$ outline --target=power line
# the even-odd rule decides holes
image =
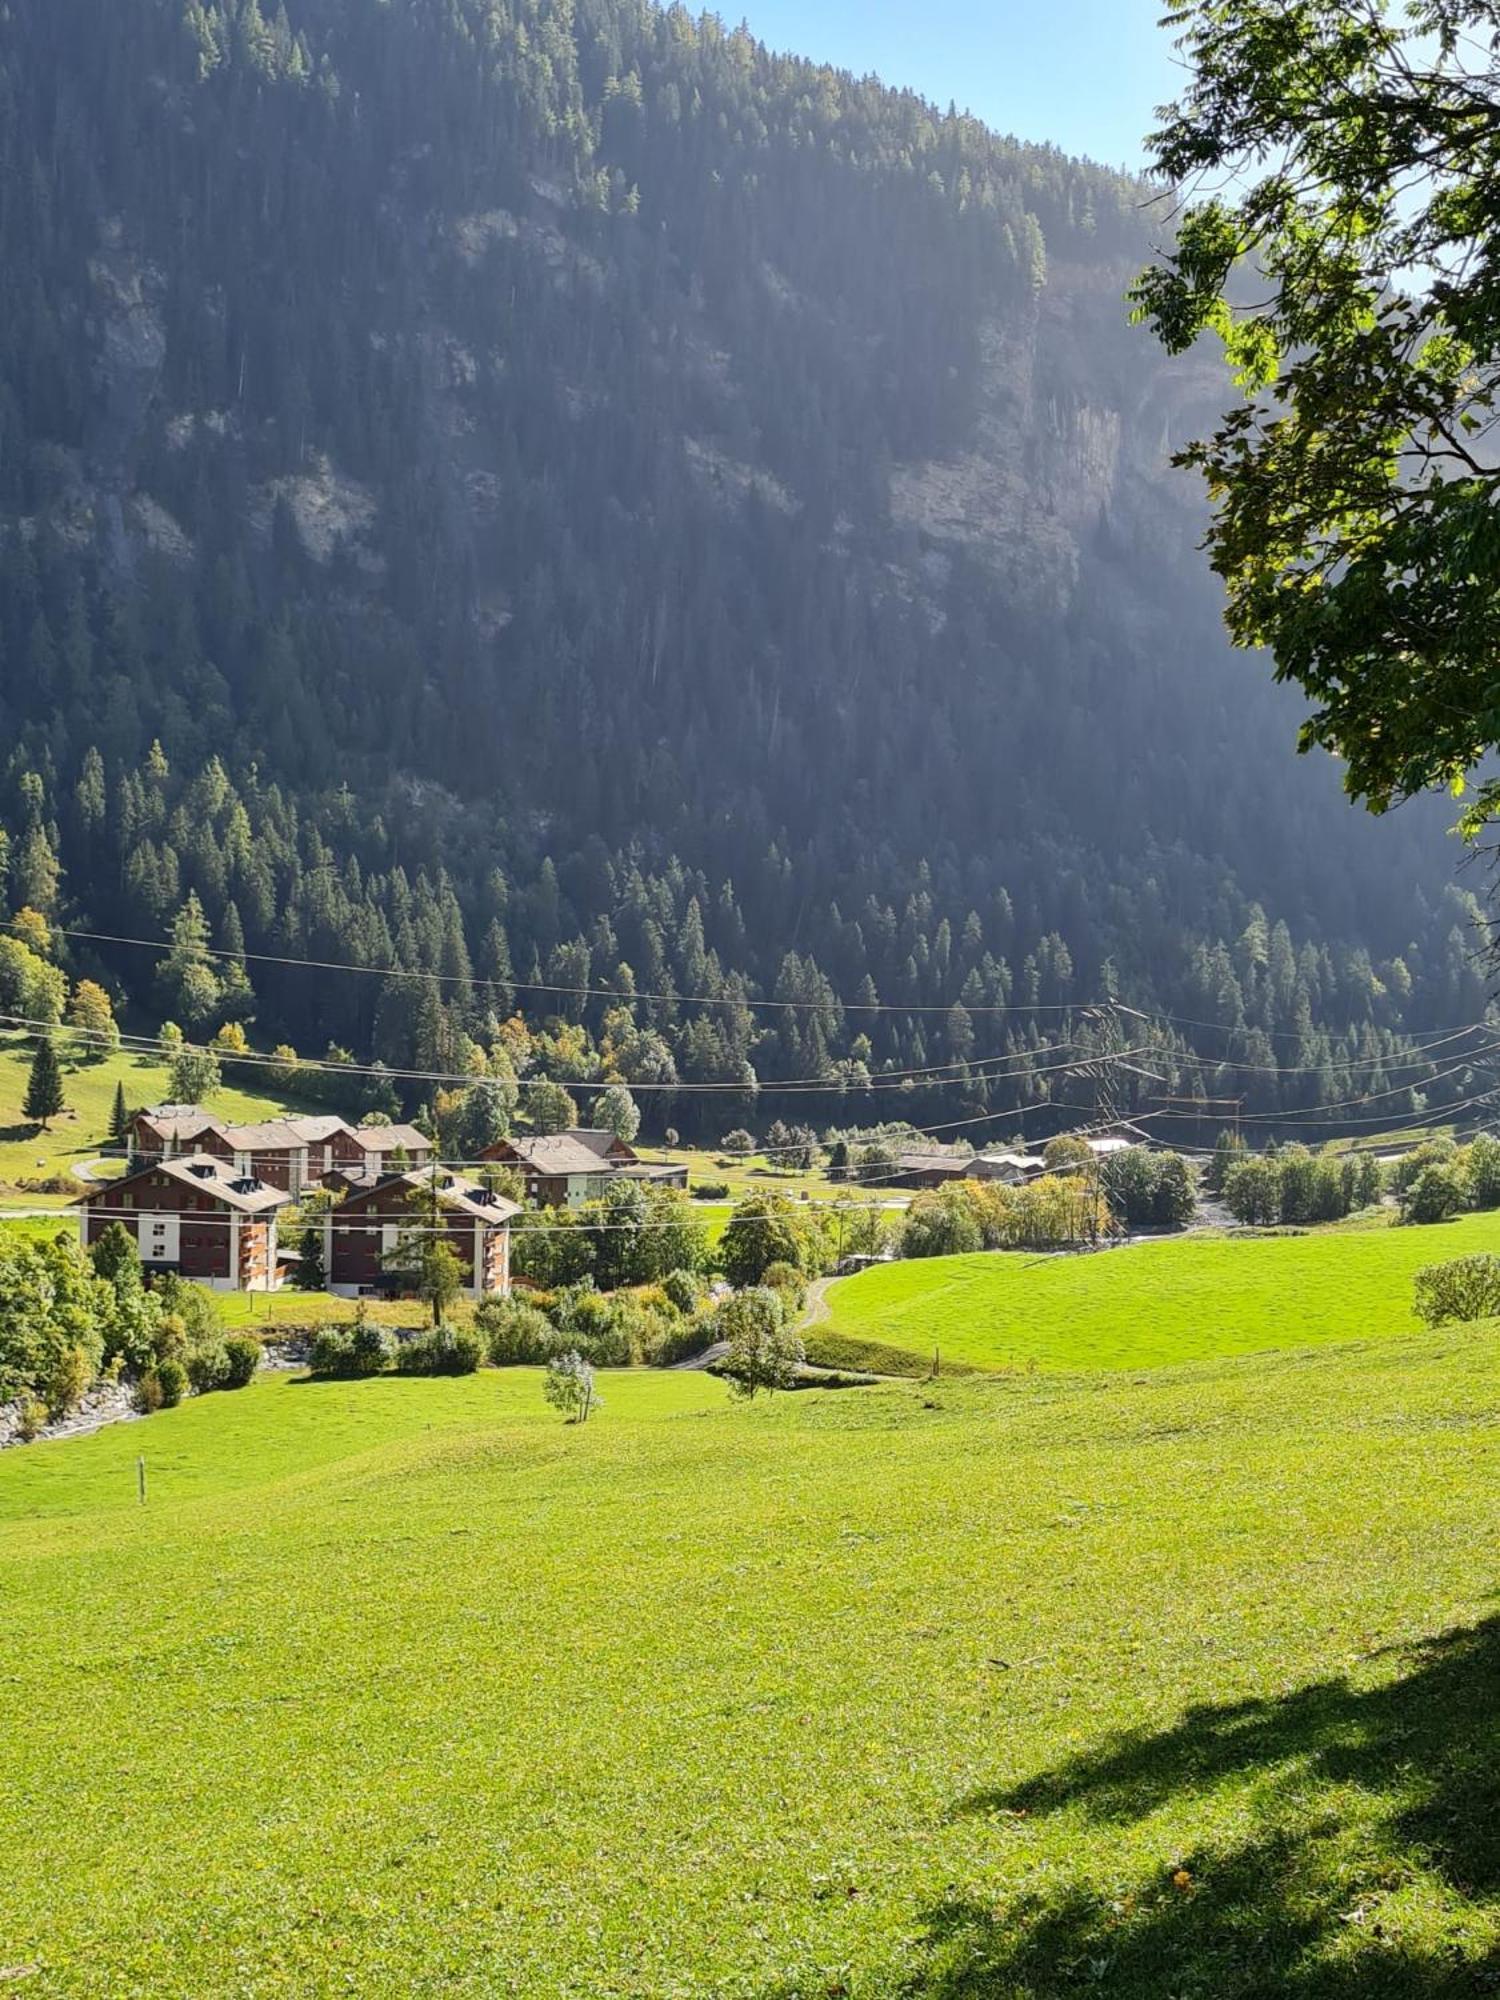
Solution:
[[[1111,1007],[1146,1022],[1200,1028],[1232,1037],[1258,1031],[1273,1039],[1304,1040],[1301,1031],[1236,1027],[1159,1010],[1148,1014],[1113,998],[1051,1002],[969,1004],[960,999],[941,1003],[854,1000],[831,993],[826,999],[788,1000],[739,994],[685,994],[584,984],[573,985],[508,978],[491,982],[480,976],[250,951],[236,952],[206,944],[196,948],[208,957],[230,963],[246,962],[421,982],[436,985],[481,986],[492,983],[520,991],[582,1000],[597,999],[717,1008],[788,1012],[823,1011],[826,1007],[844,1013],[892,1015],[949,1015],[959,1006],[970,1018],[1013,1015],[1074,1014]],[[165,956],[175,948],[173,940],[143,938],[100,932],[76,926],[48,925],[53,934],[80,940],[149,950]],[[18,928],[18,919],[8,919],[5,928]],[[1334,1067],[1359,1066],[1360,1058]]]
[[[619,1084],[633,1093],[712,1094],[749,1097],[776,1094],[863,1096],[868,1091],[898,1089],[909,1095],[924,1087],[943,1088],[1056,1073],[1098,1063],[1097,1055],[1055,1065],[1038,1065],[1034,1057],[1083,1046],[1075,1041],[1063,1041],[1030,1051],[969,1063],[873,1073],[867,1083],[850,1085],[836,1077],[806,1077],[787,1080],[626,1082],[623,1078],[561,1082],[564,1090],[599,1093]],[[220,1064],[280,1068],[346,1077],[361,1077],[467,1088],[488,1081],[510,1081],[523,1090],[559,1080],[545,1077],[503,1078],[469,1072],[424,1071],[298,1056],[294,1063],[271,1052],[230,1049],[184,1042],[185,1051],[210,1055]],[[0,1022],[30,1033],[66,1033],[90,1045],[168,1060],[157,1038],[76,1028],[17,1014],[0,1014]],[[1121,1053],[1149,1054],[1145,1047]],[[995,1067],[1001,1064],[1018,1065],[1014,1070]],[[909,1079],[926,1080],[908,1087]]]
[[[949,1014],[960,1004],[966,1013],[988,1015],[1070,1013],[1079,1011],[1079,1002],[968,1005],[962,1002],[926,1003],[869,1002],[849,1000],[830,994],[827,999],[801,1000],[754,998],[739,994],[677,994],[589,985],[567,985],[510,978],[490,982],[482,976],[447,973],[245,951],[240,953],[202,944],[193,948],[208,957],[235,963],[248,962],[417,981],[428,984],[469,986],[502,985],[518,992],[535,992],[582,1000],[599,999],[735,1009],[740,1008],[798,1012],[831,1009],[849,1013],[902,1014]],[[153,940],[98,932],[77,927],[51,925],[53,934],[91,942],[141,948],[167,955],[175,948],[172,939]]]

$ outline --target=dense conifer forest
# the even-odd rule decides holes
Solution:
[[[1151,1014],[1152,1061],[1118,1108],[1147,1109],[1159,1093],[1244,1097],[1252,1110],[1400,1120],[1490,1080],[1412,1046],[1484,1015],[1472,882],[1457,884],[1441,811],[1376,822],[1349,810],[1329,759],[1295,760],[1296,705],[1224,642],[1196,493],[1165,462],[1223,390],[1210,360],[1170,363],[1127,319],[1122,293],[1161,225],[1140,185],[880,86],[771,54],[740,30],[634,0],[0,0],[0,913],[37,951],[106,984],[139,1025],[249,1023],[252,1040],[430,1074],[504,1072],[742,1085],[744,1097],[653,1097],[647,1118],[706,1133],[755,1115],[754,1085],[825,1080],[800,1106],[819,1121],[949,1124],[1047,1101],[1092,1105],[1098,1079],[1051,1076],[1049,1050],[1119,1038],[1083,1006],[1113,997]],[[0,962],[0,1010],[27,1017],[49,990],[22,947]],[[351,1106],[391,1099],[388,1085],[350,1078]],[[173,958],[119,942],[177,937]]]

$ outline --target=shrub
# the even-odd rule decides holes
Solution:
[[[1226,1205],[1237,1221],[1248,1226],[1271,1226],[1281,1219],[1281,1172],[1277,1162],[1267,1157],[1240,1159],[1229,1166],[1224,1178],[1223,1197]]]
[[[554,1344],[575,1350],[595,1366],[626,1366],[631,1358],[628,1330],[621,1315],[610,1301],[592,1289],[569,1288],[559,1293],[554,1305],[554,1323],[565,1339]]]
[[[704,1284],[698,1273],[682,1269],[677,1269],[668,1273],[662,1281],[661,1288],[668,1301],[682,1314],[690,1315],[696,1311],[704,1293]]]
[[[172,1273],[166,1273],[154,1281],[153,1292],[160,1302],[163,1313],[172,1317],[181,1328],[187,1346],[217,1341],[223,1334],[222,1318],[213,1294],[205,1287]]]
[[[153,1365],[143,1371],[137,1380],[131,1398],[133,1407],[139,1414],[148,1415],[163,1407],[163,1397],[157,1368]]]
[[[728,1182],[720,1181],[701,1181],[694,1186],[691,1191],[694,1199],[706,1202],[720,1202],[728,1199],[730,1195],[730,1186]]]
[[[901,1245],[903,1255],[909,1259],[974,1253],[984,1247],[983,1236],[975,1206],[967,1190],[955,1187],[920,1194],[912,1203],[902,1229]]]
[[[1476,1254],[1418,1270],[1415,1279],[1415,1311],[1428,1326],[1500,1317],[1500,1255]]]
[[[738,1288],[759,1285],[768,1267],[785,1262],[800,1270],[817,1270],[822,1260],[822,1246],[815,1239],[813,1226],[782,1193],[765,1193],[750,1196],[736,1205],[720,1247],[720,1262],[731,1284]]]
[[[543,1392],[549,1404],[561,1410],[569,1421],[584,1423],[601,1400],[595,1391],[593,1370],[587,1359],[574,1350],[557,1356],[549,1363]]]
[[[683,1318],[666,1329],[651,1364],[658,1367],[669,1367],[702,1354],[720,1338],[717,1316],[713,1311],[707,1311]]]
[[[474,1373],[483,1365],[486,1344],[477,1328],[461,1328],[443,1324],[401,1343],[396,1354],[397,1372],[406,1375],[424,1376],[465,1375]]]
[[[1500,1207],[1500,1141],[1487,1134],[1480,1134],[1473,1142],[1468,1151],[1465,1163],[1470,1199],[1476,1209],[1485,1210]]]
[[[631,1295],[637,1308],[668,1317],[676,1316],[681,1310],[667,1292],[663,1282],[653,1282],[635,1288]]]
[[[792,1387],[806,1358],[802,1341],[787,1325],[780,1295],[766,1286],[741,1291],[722,1305],[717,1316],[719,1336],[730,1343],[722,1368],[737,1393],[751,1399],[759,1392]]]
[[[352,1374],[351,1339],[349,1331],[342,1327],[326,1325],[316,1330],[311,1343],[308,1363],[311,1374],[321,1377],[342,1377]]]
[[[319,1329],[313,1339],[309,1360],[310,1371],[316,1376],[344,1379],[366,1378],[384,1372],[394,1356],[394,1343],[390,1335],[361,1312],[352,1327],[327,1325]]]
[[[359,1377],[368,1377],[383,1373],[390,1365],[395,1355],[395,1342],[391,1334],[369,1318],[367,1311],[362,1303],[357,1309],[355,1321],[349,1335],[350,1373]]]
[[[1396,1162],[1391,1169],[1392,1185],[1398,1194],[1404,1195],[1419,1177],[1431,1166],[1449,1167],[1457,1160],[1458,1149],[1452,1140],[1444,1138],[1425,1142]]]
[[[1408,1185],[1402,1195],[1403,1220],[1411,1224],[1428,1225],[1447,1221],[1464,1207],[1467,1192],[1461,1170],[1454,1162],[1428,1164]]]
[[[16,1436],[23,1443],[33,1442],[46,1424],[48,1415],[45,1405],[38,1397],[26,1391],[17,1401],[15,1407]]]
[[[225,1366],[221,1387],[230,1390],[240,1389],[250,1385],[263,1359],[263,1344],[256,1335],[249,1333],[237,1333],[228,1337],[224,1346]]]
[[[159,1363],[155,1371],[161,1407],[170,1408],[178,1406],[189,1392],[190,1382],[187,1369],[181,1361],[169,1357]]]
[[[227,1349],[222,1341],[191,1349],[183,1362],[193,1392],[200,1395],[208,1393],[223,1386],[228,1370]]]
[[[52,1355],[37,1384],[43,1402],[51,1419],[58,1420],[76,1408],[94,1380],[98,1371],[97,1353],[76,1341],[63,1346]]]
[[[489,1362],[495,1366],[543,1366],[556,1350],[558,1337],[549,1319],[535,1306],[518,1298],[487,1299],[475,1310],[476,1325],[487,1342]]]
[[[639,1295],[628,1295],[616,1301],[612,1331],[617,1332],[631,1366],[655,1365],[671,1335],[680,1323],[680,1317],[673,1308],[659,1309]]]
[[[783,1261],[770,1264],[762,1275],[762,1285],[775,1291],[782,1296],[784,1313],[789,1317],[796,1317],[806,1302],[807,1287],[801,1272],[792,1265]]]

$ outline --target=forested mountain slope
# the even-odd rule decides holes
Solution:
[[[32,904],[82,929],[158,938],[195,893],[220,947],[442,973],[440,988],[250,964],[218,1003],[256,1014],[258,1038],[339,1043],[402,1068],[461,1067],[510,1009],[571,1015],[597,1041],[609,1007],[516,990],[527,982],[651,993],[608,1026],[618,1067],[705,1081],[915,1066],[1036,1047],[1067,1017],[1041,1012],[1112,992],[1210,1025],[1174,1030],[1175,1084],[1244,1086],[1259,1103],[1335,1101],[1377,1086],[1407,1033],[1473,1019],[1485,1002],[1437,820],[1351,814],[1330,763],[1292,758],[1297,710],[1223,642],[1196,492],[1165,461],[1222,391],[1208,366],[1171,364],[1126,322],[1121,293],[1151,243],[1141,187],[888,90],[770,54],[741,32],[631,0],[159,0],[0,0],[0,735],[10,910]],[[74,939],[71,953],[160,1014],[151,954]],[[973,1078],[908,1106],[931,1120],[1045,1092]],[[593,1051],[534,1058],[588,1073]]]

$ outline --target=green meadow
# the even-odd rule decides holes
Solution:
[[[18,1193],[17,1182],[60,1174],[97,1157],[109,1143],[109,1122],[117,1084],[122,1084],[132,1109],[163,1101],[169,1094],[169,1071],[164,1064],[119,1051],[96,1061],[78,1063],[67,1060],[64,1036],[65,1112],[44,1132],[25,1119],[22,1109],[34,1046],[24,1036],[0,1035],[0,1203],[46,1205],[64,1198]],[[213,1098],[213,1109],[228,1119],[250,1121],[274,1116],[286,1109],[286,1099],[227,1086]]]
[[[1268,1237],[1192,1237],[1147,1242],[1097,1255],[1047,1257],[1005,1253],[904,1262],[877,1267],[828,1288],[828,1318],[808,1335],[813,1357],[903,1372],[915,1360],[990,1369],[1132,1369],[1413,1330],[1412,1278],[1423,1265],[1477,1252],[1500,1252],[1500,1216],[1490,1212],[1427,1228],[1382,1225]]]
[[[0,1456],[0,1969],[28,1996],[744,1996],[744,2000],[1012,2000],[1099,1990],[1125,1999],[1464,1995],[1488,1989],[1500,1957],[1500,1646],[1494,1549],[1500,1517],[1500,1381],[1495,1328],[1478,1327],[1158,1370],[914,1383],[737,1404],[708,1376],[640,1373],[604,1376],[604,1409],[583,1429],[560,1423],[532,1371],[316,1386],[283,1376],[93,1436]]]

